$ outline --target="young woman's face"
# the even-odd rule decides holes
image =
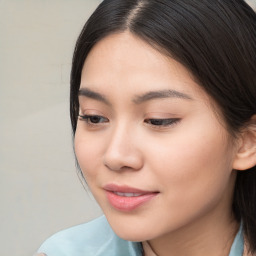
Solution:
[[[176,61],[161,54],[146,43],[127,32],[109,36],[97,43],[88,56],[83,67],[79,97],[80,111],[75,138],[75,149],[77,158],[87,183],[115,232],[124,239],[136,241],[148,240],[166,235],[196,223],[212,222],[230,214],[235,175],[232,171],[232,165],[235,153],[229,136],[213,109],[214,104],[196,83],[188,70]]]

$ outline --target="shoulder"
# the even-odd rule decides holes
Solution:
[[[113,231],[106,220],[105,215],[90,222],[73,227],[59,232],[47,239],[41,246],[38,251],[38,253],[44,253],[48,256],[80,256],[84,255],[89,256],[116,256],[120,255],[125,256],[137,256],[141,255],[140,250],[140,244],[134,242],[126,241],[118,237]]]

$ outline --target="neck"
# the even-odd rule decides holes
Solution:
[[[239,227],[239,225],[230,215],[225,218],[222,216],[209,218],[202,219],[189,225],[190,226],[183,227],[168,234],[158,238],[149,241],[150,246],[157,256],[175,256],[179,255],[186,256],[228,256],[232,244]]]

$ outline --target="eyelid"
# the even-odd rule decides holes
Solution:
[[[176,113],[163,112],[159,111],[160,112],[147,112],[144,116],[145,119],[165,119],[178,118],[178,114]]]
[[[81,114],[77,115],[81,118],[85,118],[83,119],[88,118],[98,117],[103,119],[107,120],[109,119],[101,115],[95,114],[85,114],[83,115]]]
[[[103,125],[107,123],[108,122],[109,122],[108,118],[105,117],[100,115],[82,115],[78,114],[80,115],[78,116],[80,120],[86,123],[86,125],[93,127],[98,127]],[[91,118],[96,118],[95,122],[91,120],[93,119]]]
[[[178,123],[181,119],[182,118],[148,118],[144,120],[145,123],[150,126],[154,128],[155,129],[162,129],[170,127]]]
[[[79,115],[91,115],[104,116],[104,114],[100,111],[96,109],[90,108],[80,108]]]

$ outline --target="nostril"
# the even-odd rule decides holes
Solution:
[[[140,156],[127,156],[125,157],[114,158],[106,157],[104,160],[104,164],[109,170],[114,171],[122,171],[137,170],[141,169],[143,165],[143,161]]]
[[[114,171],[135,170],[141,169],[141,168],[143,164],[143,160],[142,155],[139,149],[133,144],[126,139],[123,139],[124,135],[122,134],[117,135],[119,136],[116,135],[115,139],[113,139],[108,147],[104,153],[103,158],[103,164],[110,170]]]
[[[104,165],[110,170],[113,171],[120,171],[125,167],[120,164],[111,162],[112,163],[108,162],[106,163],[105,161]]]

